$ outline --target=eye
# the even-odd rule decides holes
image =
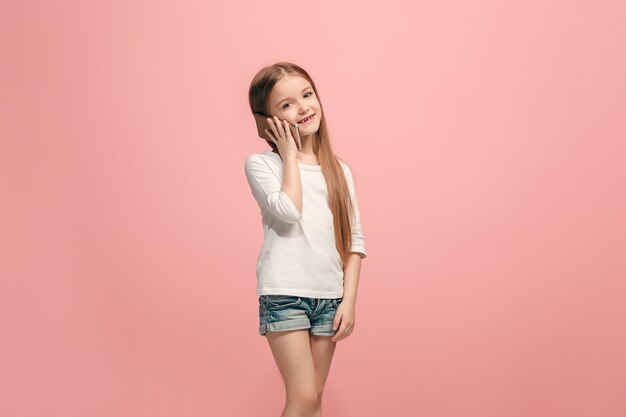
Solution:
[[[311,91],[310,91],[304,94],[306,95],[304,95],[306,98],[307,94],[311,94],[312,96],[313,92]],[[281,108],[283,109],[287,107],[286,106],[289,104],[288,103],[284,104]]]

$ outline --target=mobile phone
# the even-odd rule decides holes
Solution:
[[[257,127],[259,137],[268,141],[272,142],[269,136],[266,134],[265,129],[268,129],[268,131],[272,132],[270,125],[267,121],[267,118],[270,118],[270,116],[255,112],[254,115]],[[289,123],[290,130],[293,138],[297,139],[299,135],[299,126],[295,124]]]

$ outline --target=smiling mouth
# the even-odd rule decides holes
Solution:
[[[297,123],[300,124],[306,123],[310,121],[314,118],[315,114],[312,115],[305,119]]]

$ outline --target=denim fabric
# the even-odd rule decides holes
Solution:
[[[309,329],[309,334],[324,336],[334,336],[336,332],[332,327],[337,308],[344,298],[332,298],[328,299],[303,297],[287,295],[260,295],[259,300],[259,313],[260,323],[259,332],[261,336],[269,332],[305,329]]]

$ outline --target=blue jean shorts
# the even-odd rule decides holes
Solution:
[[[333,328],[333,322],[338,307],[344,298],[312,298],[288,295],[260,295],[259,300],[260,336],[270,332],[304,329],[309,329],[309,334],[323,336],[334,336],[336,332]]]

